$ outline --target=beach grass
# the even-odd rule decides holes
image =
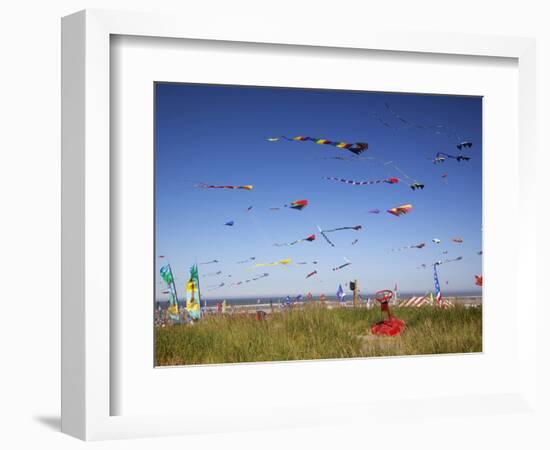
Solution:
[[[254,315],[237,314],[225,316],[211,315],[192,325],[177,325],[155,328],[155,366],[163,366],[323,359],[430,354],[482,352],[482,309],[460,307],[445,309],[428,307],[416,308],[396,308],[393,314],[406,321],[406,330],[398,337],[374,337],[370,331],[371,325],[381,319],[379,309],[353,308],[340,308],[328,309],[315,306],[273,313],[265,320],[256,320]]]

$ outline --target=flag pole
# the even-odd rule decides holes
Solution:
[[[195,258],[195,265],[197,276],[197,289],[199,300],[199,309],[202,296],[201,298],[200,287],[200,278],[199,273],[197,260]],[[206,310],[206,299],[205,301],[205,312]]]

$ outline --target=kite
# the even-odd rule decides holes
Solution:
[[[471,148],[473,145],[474,144],[470,141],[463,141],[456,145],[457,149],[461,150],[464,148]]]
[[[248,212],[252,210],[253,208],[253,206],[249,206],[246,211]]]
[[[252,281],[255,281],[265,277],[269,276],[269,273],[263,273],[263,274],[257,277],[252,279]]]
[[[477,253],[478,255],[482,255],[483,253],[483,251],[478,251]]]
[[[218,276],[222,274],[222,271],[216,271],[218,272],[214,272],[208,273],[202,276],[206,277],[217,276]]]
[[[237,261],[237,264],[241,264],[256,260],[256,257],[251,257],[245,260],[239,261]]]
[[[315,234],[311,234],[313,235],[310,235],[305,238],[299,239],[289,243],[274,244],[274,246],[280,247],[287,246],[291,246],[296,244],[300,242],[305,242],[303,241],[311,242],[315,240],[316,238]]]
[[[479,275],[475,275],[475,284],[478,286],[483,286],[483,276]]]
[[[420,249],[424,248],[427,245],[424,243],[420,243],[418,244],[410,245],[402,247],[396,249],[392,249],[392,252],[415,248]]]
[[[369,185],[385,183],[390,184],[397,184],[400,180],[397,178],[390,178],[378,180],[360,181],[349,180],[341,178],[333,177],[323,177],[323,179],[337,181],[344,183],[358,186],[361,185]]]
[[[401,205],[387,210],[387,212],[393,215],[398,216],[409,213],[413,208],[414,207],[410,204],[404,204],[406,205]]]
[[[307,262],[297,262],[297,264],[301,265],[305,265],[309,263]],[[316,265],[317,263],[318,265],[318,261],[312,261],[311,263]]]
[[[200,263],[198,264],[203,265],[217,263],[219,263],[219,260],[214,259],[214,260],[206,262]]]
[[[308,204],[308,200],[298,200],[293,202],[289,205],[285,205],[285,207],[289,207],[296,210],[301,210],[307,206]]]
[[[347,258],[344,258],[346,261],[347,262],[339,266],[335,267],[331,270],[336,271],[337,271],[342,269],[352,264]]]
[[[433,160],[433,163],[436,164],[444,162],[447,159],[454,159],[458,162],[464,161],[468,161],[472,158],[460,155],[457,156],[448,154],[442,152],[438,152]]]
[[[294,201],[288,205],[284,205],[284,207],[287,207],[295,210],[299,210],[299,211],[306,207],[309,203],[308,200],[296,200],[298,201]],[[282,209],[279,207],[271,207],[270,210],[275,211]]]
[[[357,226],[345,227],[341,227],[333,229],[327,230],[322,230],[318,225],[317,227],[320,233],[326,241],[327,243],[333,247],[335,247],[334,243],[326,236],[326,233],[334,232],[338,231],[347,230],[353,230],[358,231],[362,229],[362,225],[355,225]]]
[[[432,241],[432,242],[436,244],[440,244],[441,240],[437,238],[433,238]]]
[[[318,273],[315,269],[314,271],[308,274],[307,273],[306,279],[311,277],[312,276],[316,275]]]
[[[227,222],[223,225],[228,226],[234,226],[234,221],[230,221],[228,222]]]
[[[395,120],[399,121],[399,125],[393,125],[381,118],[381,115],[375,112],[371,113],[381,123],[387,128],[391,128],[397,131],[399,129],[415,129],[422,130],[438,135],[443,135],[450,139],[461,142],[457,146],[460,150],[462,147],[471,146],[471,142],[467,141],[463,141],[461,137],[456,130],[448,126],[440,124],[432,125],[426,125],[415,123],[399,114],[394,110],[392,108],[388,102],[384,102],[387,111]]]
[[[369,209],[369,214],[379,214],[380,212],[380,210],[378,209],[371,209],[370,211]]]
[[[412,190],[416,190],[418,189],[423,190],[425,185],[421,183],[416,183],[416,182],[412,184],[411,183],[410,187]]]
[[[203,183],[198,184],[194,187],[197,187],[207,189],[232,189],[243,190],[247,190],[249,191],[253,189],[253,185],[232,186],[234,185],[210,185]]]
[[[350,244],[353,245],[357,244],[359,239],[356,239]]]
[[[225,283],[221,282],[223,283],[221,283],[217,285],[211,286],[207,286],[207,290],[211,291],[214,290],[218,289],[225,286]]]
[[[236,286],[242,285],[244,283],[249,283],[253,281],[257,281],[258,280],[266,277],[270,275],[267,273],[263,273],[263,274],[257,277],[243,281],[240,281],[234,282],[230,285],[231,287]]]
[[[461,261],[463,258],[464,257],[460,256],[453,259],[446,259],[446,260],[442,262],[440,261],[438,265],[440,265],[446,263],[458,261]]]
[[[446,250],[441,253],[443,254],[448,254],[448,251]]]
[[[358,142],[353,144],[344,142],[332,141],[325,139],[316,138],[304,136],[298,136],[291,138],[284,136],[280,136],[278,137],[273,137],[266,139],[270,142],[276,142],[280,140],[293,141],[308,141],[313,142],[320,145],[330,145],[335,147],[341,149],[347,150],[357,155],[368,149],[368,143]]]
[[[284,259],[276,262],[266,263],[259,263],[254,265],[253,268],[267,266],[286,265],[290,264],[293,261],[290,259]]]
[[[452,238],[452,241],[456,243],[463,243],[463,239],[461,238]]]
[[[346,230],[353,230],[358,231],[362,229],[362,227],[361,225],[358,225],[354,226],[349,226],[336,228],[327,230],[323,230],[324,233]]]

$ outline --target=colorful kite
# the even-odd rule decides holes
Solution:
[[[259,267],[270,266],[283,265],[287,265],[291,263],[293,261],[290,259],[284,259],[276,262],[266,263],[259,263],[254,265],[253,268]]]
[[[298,136],[291,138],[284,136],[277,137],[273,137],[266,139],[271,142],[276,142],[280,140],[293,141],[308,141],[313,142],[320,145],[330,145],[342,149],[347,150],[357,155],[368,149],[368,143],[358,142],[353,144],[349,143],[335,141],[331,141],[326,139],[322,139],[304,136]]]
[[[409,213],[413,208],[414,207],[410,204],[407,204],[399,206],[387,210],[387,212],[393,215],[398,216]]]
[[[297,243],[306,241],[309,242],[313,242],[316,238],[315,234],[311,234],[313,235],[310,235],[305,238],[299,239],[289,243],[274,244],[274,246],[280,247],[287,246],[291,246],[297,244]]]
[[[298,200],[293,202],[289,205],[285,205],[285,207],[289,207],[296,210],[301,210],[307,206],[308,204],[308,200]]]
[[[251,185],[233,186],[235,185],[209,185],[204,183],[201,183],[194,186],[197,187],[207,189],[228,189],[247,190],[249,191],[253,189],[253,186]]]
[[[303,199],[305,200],[300,200],[294,201],[291,203],[283,206],[296,210],[300,210],[299,211],[305,208],[309,204],[308,200]],[[281,209],[281,207],[270,207],[269,209],[273,211],[277,211]]]
[[[483,276],[479,275],[475,275],[475,284],[478,286],[483,286]]]
[[[307,279],[317,274],[318,273],[315,269],[314,271],[306,275],[308,276],[304,277]]]
[[[349,180],[341,178],[333,177],[323,177],[323,179],[336,181],[357,186],[361,185],[369,185],[385,183],[390,184],[397,184],[400,180],[397,178],[391,178],[378,180],[360,181]]]

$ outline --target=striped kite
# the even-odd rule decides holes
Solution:
[[[379,184],[384,183],[391,184],[395,184],[399,182],[398,178],[392,178],[377,180],[359,181],[349,180],[341,178],[333,177],[323,177],[323,179],[337,181],[344,183],[358,186],[367,185]]]
[[[292,141],[309,141],[321,145],[330,145],[342,149],[347,150],[357,155],[368,149],[368,143],[358,142],[353,144],[344,142],[332,141],[326,139],[303,136],[298,136],[290,138],[283,136],[273,137],[266,139],[270,142],[276,142],[281,140]]]
[[[291,263],[293,261],[290,259],[284,259],[276,262],[266,263],[261,263],[255,264],[252,268],[268,266],[285,265],[287,265]]]
[[[197,187],[207,189],[236,189],[247,190],[249,191],[253,189],[253,185],[232,186],[234,185],[210,185],[203,183],[198,184],[194,187]]]
[[[387,212],[393,215],[398,216],[409,213],[413,208],[414,207],[410,204],[404,204],[406,205],[401,205],[387,210]]]

